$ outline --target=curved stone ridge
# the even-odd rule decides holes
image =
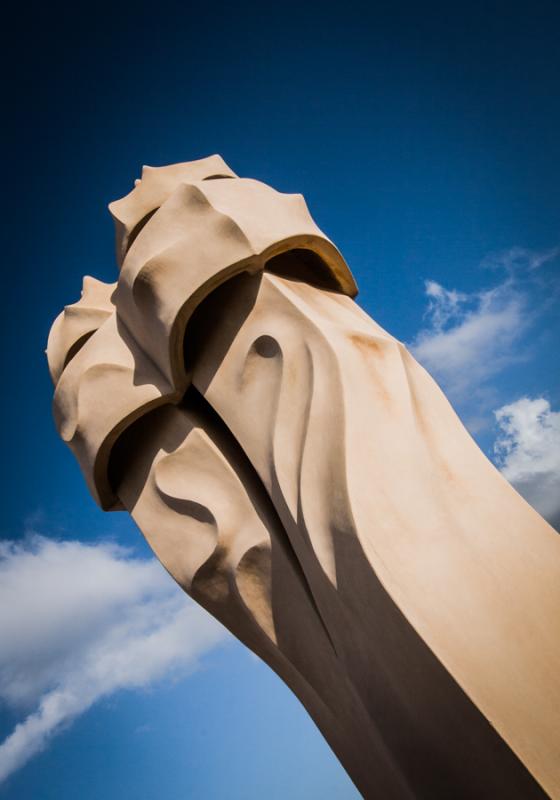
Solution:
[[[56,384],[67,364],[80,347],[101,325],[116,309],[111,298],[117,284],[106,284],[89,276],[84,276],[81,299],[73,304],[67,305],[52,325],[47,344],[47,353],[49,368],[52,380]]]
[[[347,265],[338,251],[313,222],[302,196],[282,194],[254,179],[223,179],[179,184],[134,240],[122,265],[115,302],[120,316],[167,378],[180,388],[186,388],[183,358],[183,341],[186,324],[194,309],[211,291],[225,281],[242,272],[255,273],[263,270],[267,261],[284,252],[296,249],[310,250],[319,256],[331,272],[340,292],[354,296],[357,290]]]
[[[108,206],[115,223],[117,262],[121,265],[128,249],[143,222],[160,207],[180,183],[227,177],[233,178],[237,177],[218,154],[200,160],[159,167],[143,166],[141,179],[136,179],[134,189],[122,199],[114,201]]]
[[[238,178],[218,155],[204,159],[160,168],[145,167],[131,194],[109,206],[116,223],[117,247],[121,270],[117,284],[109,285],[85,277],[83,299],[65,309],[53,325],[47,347],[51,375],[55,384],[55,419],[62,437],[75,452],[92,494],[104,509],[121,508],[111,487],[108,472],[111,449],[125,427],[156,406],[180,401],[190,381],[184,365],[183,346],[186,326],[194,310],[213,289],[237,274],[262,272],[268,260],[296,248],[316,254],[339,290],[352,296],[358,291],[343,257],[312,220],[302,195],[285,195],[257,181]]]

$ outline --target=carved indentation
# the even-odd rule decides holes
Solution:
[[[307,283],[327,291],[340,292],[340,284],[329,267],[315,251],[299,248],[295,248],[275,256],[266,262],[265,270],[279,276]]]
[[[262,335],[256,339],[253,345],[255,352],[260,356],[264,358],[272,358],[282,354],[278,343],[273,337],[266,335]]]
[[[246,606],[250,608],[257,623],[271,639],[276,640],[272,610],[271,567],[271,553],[269,542],[255,545],[248,550],[240,560],[236,570],[236,581],[239,592]]]

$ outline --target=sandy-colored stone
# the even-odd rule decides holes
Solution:
[[[218,156],[164,168],[146,168],[132,193],[113,204],[121,269],[117,286],[86,283],[83,298],[55,320],[48,344],[49,364],[55,385],[55,418],[62,437],[73,449],[94,497],[105,508],[127,508],[173,578],[281,676],[305,705],[365,798],[531,798],[560,796],[560,537],[509,485],[475,445],[435,382],[396,339],[378,326],[352,301],[357,288],[341,254],[315,225],[300,195],[283,195],[257,181],[237,178]]]

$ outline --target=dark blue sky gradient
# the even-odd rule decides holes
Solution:
[[[105,206],[129,191],[143,164],[160,165],[220,153],[239,175],[258,178],[284,191],[303,193],[318,224],[342,250],[360,286],[359,301],[377,321],[402,340],[409,341],[420,327],[425,306],[424,279],[430,278],[463,291],[474,291],[491,281],[478,266],[488,254],[517,245],[538,250],[557,246],[560,199],[560,13],[558,3],[505,3],[239,4],[140,3],[20,6],[5,32],[6,111],[4,157],[5,191],[3,291],[4,391],[1,398],[4,429],[2,536],[22,537],[30,517],[46,534],[90,540],[109,535],[131,545],[138,536],[124,515],[103,515],[92,502],[73,457],[56,436],[50,413],[52,390],[43,352],[50,324],[63,305],[78,299],[84,273],[110,282],[116,279],[112,223]],[[303,798],[352,796],[326,792],[306,774],[303,756],[296,775],[292,761],[308,739],[293,737],[281,712],[287,695],[278,693],[273,712],[279,720],[253,791],[245,795],[205,792],[205,772],[186,794],[176,782],[161,794],[130,784],[119,785],[118,766],[111,767],[95,792],[75,791],[63,768],[65,747],[81,749],[67,761],[84,769],[102,763],[87,737],[102,740],[105,709],[91,711],[91,728],[86,717],[18,776],[0,796],[16,800],[80,797],[159,798],[200,797],[265,797],[259,782],[274,773],[279,797],[295,797],[300,785]],[[176,781],[182,744],[175,742],[165,763],[164,748],[133,756],[156,760],[162,781],[166,762]],[[219,681],[242,656],[236,649],[196,681]],[[527,384],[543,390],[548,364],[527,365]],[[251,680],[245,676],[239,704],[251,703]],[[41,793],[37,787],[57,772],[61,783]],[[286,766],[273,767],[276,735]],[[169,707],[190,698],[188,680]],[[219,705],[210,704],[214,718],[211,739],[219,728]],[[229,744],[222,741],[216,764],[226,763]],[[277,680],[260,673],[260,680],[280,691]],[[236,719],[224,718],[230,740]],[[197,754],[209,751],[199,736]],[[239,763],[231,780],[243,780]],[[294,719],[304,719],[294,700]],[[121,706],[137,702],[127,695]]]
[[[281,190],[303,192],[318,223],[343,251],[359,282],[361,304],[400,339],[409,339],[419,327],[424,277],[466,290],[479,286],[477,265],[489,252],[516,245],[540,248],[556,244],[560,188],[560,62],[557,44],[559,13],[556,3],[521,8],[512,3],[470,3],[468,8],[428,4],[318,5],[169,4],[163,3],[85,7],[27,6],[7,36],[12,46],[9,85],[12,139],[4,152],[10,190],[5,238],[4,293],[11,298],[3,318],[8,393],[3,393],[9,458],[6,532],[14,535],[31,506],[65,506],[68,491],[90,504],[70,454],[62,453],[45,408],[50,389],[42,351],[52,319],[63,303],[77,300],[84,272],[108,281],[115,278],[112,225],[105,205],[129,191],[143,163],[158,165],[220,152],[237,173],[265,180]]]

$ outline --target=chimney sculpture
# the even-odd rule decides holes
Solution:
[[[436,383],[399,342],[354,303],[357,286],[340,252],[313,222],[301,195],[285,195],[255,180],[238,178],[217,155],[202,160],[158,168],[145,167],[131,194],[109,206],[117,228],[118,282],[108,285],[86,277],[81,300],[63,309],[49,335],[48,360],[55,387],[54,412],[59,433],[75,454],[91,492],[103,510],[127,509],[163,565],[181,587],[273,668],[300,699],[364,797],[385,800],[525,800],[560,796],[560,537],[503,479],[471,439]]]

